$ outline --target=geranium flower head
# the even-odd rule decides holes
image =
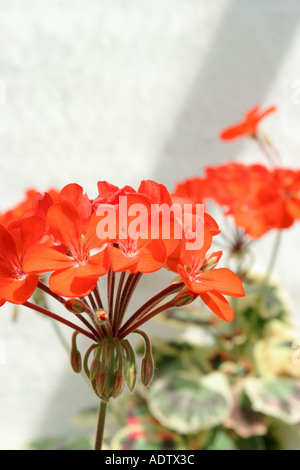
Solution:
[[[95,219],[91,216],[86,230],[83,229],[81,214],[75,205],[67,201],[53,204],[48,211],[47,216],[47,221],[49,228],[49,233],[55,239],[57,243],[65,247],[64,253],[56,249],[56,246],[47,246],[47,244],[41,243],[35,245],[27,252],[24,261],[27,271],[33,273],[53,272],[50,277],[49,284],[51,289],[58,294],[73,297],[88,295],[94,288],[97,282],[99,276],[106,274],[109,268],[108,256],[103,242],[96,237]],[[98,252],[91,255],[91,250],[98,248]]]
[[[44,221],[38,217],[31,217],[24,220],[22,224],[17,238],[10,233],[4,226],[0,225],[0,298],[1,302],[6,301],[16,304],[22,304],[30,298],[36,287],[38,282],[38,276],[29,274],[24,265],[24,258],[29,248],[40,240],[44,232]]]
[[[277,109],[276,106],[268,106],[265,110],[261,110],[259,104],[248,111],[242,121],[227,128],[220,133],[220,138],[226,141],[235,139],[241,137],[248,136],[252,136],[256,133],[258,125],[262,119]]]

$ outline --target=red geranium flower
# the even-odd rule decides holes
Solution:
[[[251,238],[258,238],[271,229],[282,229],[290,227],[296,219],[300,219],[300,171],[296,170],[280,168],[271,169],[259,164],[250,165],[234,162],[230,162],[219,166],[206,168],[206,176],[202,178],[193,178],[177,185],[175,197],[180,197],[180,192],[184,194],[185,200],[191,199],[194,203],[200,203],[212,198],[217,204],[224,206],[226,210],[225,214],[233,216],[236,226],[243,229]],[[205,187],[205,198],[202,192]]]
[[[127,213],[120,214],[121,208],[117,205],[115,208],[116,219],[117,223],[115,240],[111,240],[108,249],[110,255],[111,267],[114,272],[121,272],[129,270],[132,273],[149,273],[154,272],[160,269],[164,266],[167,255],[167,250],[164,242],[161,238],[151,239],[151,200],[147,195],[136,193],[126,195],[126,207]],[[140,207],[141,211],[138,216],[133,212]]]
[[[267,107],[264,111],[260,110],[260,106],[256,106],[249,110],[245,115],[244,120],[228,128],[221,132],[220,137],[223,140],[231,140],[248,135],[252,136],[256,133],[259,122],[265,117],[269,114],[273,112],[277,109],[276,106],[271,106]]]
[[[237,297],[242,297],[245,295],[242,283],[238,276],[227,268],[223,268],[207,270],[208,261],[206,255],[211,246],[212,238],[209,228],[205,227],[204,244],[200,250],[182,250],[181,263],[177,266],[177,270],[183,282],[191,292],[198,294],[206,305],[217,315],[224,320],[231,321],[234,316],[234,312],[225,298],[222,294]],[[213,254],[208,258],[218,260],[222,253],[218,252]]]
[[[86,232],[83,231],[82,220],[79,212],[73,204],[65,201],[51,206],[47,214],[47,222],[49,226],[49,232],[56,241],[65,247],[65,253],[60,252],[54,247],[50,247],[43,244],[38,244],[32,247],[26,254],[24,261],[27,272],[36,273],[41,273],[54,271],[51,275],[49,281],[49,285],[52,291],[60,295],[64,295],[71,298],[75,297],[88,295],[95,287],[99,276],[106,274],[109,268],[109,262],[106,247],[103,247],[104,242],[98,239],[96,235],[96,219],[91,217]],[[93,254],[90,253],[92,249],[102,248],[100,252]]]
[[[16,304],[22,304],[30,298],[36,287],[38,282],[38,275],[29,275],[24,265],[23,260],[31,246],[39,241],[44,232],[44,221],[38,217],[32,217],[25,220],[21,226],[20,235],[20,239],[16,240],[6,228],[0,225],[0,300],[2,305],[6,301]]]

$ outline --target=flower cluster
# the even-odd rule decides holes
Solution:
[[[245,321],[251,323],[249,331],[249,345],[265,320],[264,314],[257,315],[267,304],[268,316],[271,310],[265,299],[270,300],[269,278],[278,249],[280,230],[290,227],[300,216],[300,171],[274,166],[229,162],[216,167],[206,167],[204,176],[191,178],[178,184],[171,194],[164,185],[150,180],[142,181],[137,190],[128,185],[120,188],[105,181],[99,181],[97,196],[91,199],[79,184],[69,184],[60,190],[52,189],[42,194],[33,189],[28,190],[25,198],[19,205],[0,215],[0,307],[6,302],[24,306],[66,325],[73,330],[70,359],[73,370],[78,373],[83,369],[94,391],[101,401],[95,448],[101,448],[107,402],[121,394],[126,383],[130,392],[134,391],[137,375],[136,352],[127,338],[132,332],[142,336],[144,354],[140,368],[141,381],[146,387],[153,378],[154,366],[151,342],[146,333],[139,328],[161,312],[188,320],[190,310],[183,307],[198,299],[222,320],[231,321],[240,303],[235,298],[230,304],[226,296],[245,297],[244,287],[249,283],[248,269],[243,267],[249,244],[272,229],[277,229],[276,242],[267,274],[259,286],[251,309],[245,309]],[[273,105],[263,111],[257,106],[247,112],[243,121],[230,127],[220,134],[221,140],[230,140],[248,135],[258,144],[270,163],[278,161],[278,154],[267,136],[258,130],[259,122],[276,109]],[[219,241],[220,230],[216,221],[206,210],[207,200],[212,200],[225,208],[225,214],[233,218],[235,225],[234,240],[229,240],[231,252],[237,262],[236,274],[226,267],[217,267],[223,252],[213,250]],[[135,310],[128,312],[130,303],[142,277],[164,269],[173,274],[173,280]],[[240,347],[240,320],[231,324],[231,343],[228,350],[226,332],[222,354],[230,352],[230,362],[226,359],[228,370],[234,370]],[[223,390],[226,379],[220,381],[213,371],[208,381],[204,378],[195,384],[192,377],[190,383],[193,390],[200,390],[199,396],[209,396],[201,391],[202,386],[206,389],[211,380],[216,381],[211,390],[214,394],[219,386]],[[92,341],[82,360],[77,341],[79,333]],[[48,308],[46,295],[52,297],[66,309],[59,315]],[[231,410],[229,401],[227,409],[221,420],[215,422],[215,409],[209,426],[220,425]],[[169,392],[170,383],[167,377],[162,397]],[[163,417],[166,409],[163,403],[156,416]],[[176,383],[180,389],[184,374]],[[171,416],[168,409],[166,426]],[[192,431],[188,424],[185,435]],[[202,321],[197,315],[196,324]],[[70,311],[74,321],[69,321]]]
[[[50,272],[49,287],[53,293],[71,298],[88,296],[96,287],[98,279],[111,271],[115,273],[126,272],[133,274],[154,272],[168,266],[182,276],[182,280],[188,289],[196,294],[205,293],[210,296],[212,291],[230,295],[243,295],[241,284],[235,275],[228,270],[220,269],[207,272],[209,264],[206,255],[212,244],[212,237],[220,232],[216,223],[207,213],[203,218],[193,213],[193,206],[183,221],[171,211],[173,200],[165,187],[152,181],[144,181],[136,192],[132,187],[118,188],[105,182],[98,182],[99,195],[93,200],[89,199],[82,187],[76,184],[67,185],[58,193],[34,194],[31,203],[31,207],[15,218],[2,214],[2,220],[10,222],[0,225],[1,280],[0,294],[3,299],[9,302],[21,304],[27,301],[40,281],[38,275]],[[156,234],[153,238],[149,226],[153,229],[154,215],[150,208],[152,204],[158,211],[161,206],[173,218],[171,229],[168,238],[162,231],[164,220],[156,211]],[[186,249],[188,228],[200,231],[200,223],[204,232],[202,244],[198,249]],[[138,217],[130,210],[138,206],[146,207],[146,212]],[[126,198],[127,214],[119,214],[121,197]],[[114,224],[115,232],[112,237],[108,226],[110,222]],[[133,223],[141,227],[133,233],[129,233]],[[103,228],[104,237],[99,235],[99,225]],[[176,226],[180,231],[180,237],[175,235]],[[116,216],[114,220],[107,218],[111,214]],[[220,257],[221,253],[217,253],[216,262]],[[147,234],[141,231],[146,226]],[[124,226],[128,229],[124,235]],[[179,197],[176,201],[178,207]],[[105,232],[104,225],[108,227]]]
[[[206,167],[206,176],[189,179],[177,185],[175,193],[189,198],[195,203],[203,202],[209,199],[226,208],[226,215],[233,216],[236,226],[244,229],[251,238],[258,238],[271,229],[284,229],[289,227],[300,218],[300,171],[291,169],[279,168],[270,169],[260,164],[247,165],[235,162],[227,162],[226,164],[215,167]]]
[[[267,107],[264,111],[261,111],[259,104],[246,112],[244,119],[240,122],[231,126],[224,130],[220,134],[220,138],[225,141],[234,139],[246,136],[250,136],[256,138],[258,130],[258,126],[261,120],[271,113],[277,110],[276,106],[271,106]]]
[[[233,217],[236,227],[243,229],[248,236],[254,239],[259,238],[271,229],[285,229],[289,227],[300,218],[300,171],[281,167],[279,163],[280,159],[277,151],[266,134],[261,132],[258,127],[262,119],[276,110],[276,106],[270,106],[262,111],[260,106],[256,106],[245,113],[244,120],[227,128],[220,133],[221,140],[229,141],[242,137],[250,137],[254,139],[271,165],[271,169],[259,163],[250,165],[229,161],[222,165],[214,167],[206,167],[204,177],[194,177],[178,184],[174,190],[177,197],[183,197],[196,204],[205,202],[209,199],[226,208],[225,214]]]
[[[81,357],[76,345],[77,334],[81,333],[93,340],[93,344],[87,353],[84,363],[85,370],[97,395],[105,401],[120,394],[124,385],[123,370],[126,370],[127,385],[131,391],[134,386],[136,373],[135,354],[126,338],[131,331],[141,334],[145,341],[145,353],[141,373],[143,383],[148,385],[153,373],[153,363],[149,338],[138,327],[167,308],[180,306],[191,302],[198,296],[216,315],[229,322],[235,314],[224,296],[244,297],[244,290],[240,278],[227,268],[215,268],[223,252],[208,253],[214,237],[220,232],[216,221],[195,204],[186,204],[186,198],[172,197],[164,186],[153,181],[143,181],[137,190],[127,186],[120,188],[101,180],[98,184],[98,195],[91,200],[79,184],[69,184],[60,191],[52,190],[43,194],[32,190],[18,207],[1,215],[0,236],[0,304],[7,302],[23,305],[55,319],[74,329],[71,358],[73,369],[78,373],[81,369]],[[176,279],[144,304],[125,321],[125,314],[134,291],[142,275],[159,271],[165,267],[177,274]],[[76,315],[86,329],[30,301],[36,288],[53,297]],[[105,307],[102,301],[99,283],[106,276],[107,300]],[[88,363],[89,355],[94,350],[94,360],[90,370]],[[163,303],[171,295],[171,300]]]

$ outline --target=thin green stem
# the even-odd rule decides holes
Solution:
[[[95,446],[95,450],[100,450],[102,449],[102,445],[104,432],[105,420],[107,407],[107,403],[101,400],[99,409],[98,422],[96,435]]]
[[[282,232],[281,230],[278,230],[276,234],[275,241],[269,262],[269,263],[266,274],[262,283],[259,294],[259,298],[262,298],[266,291],[268,287],[270,278],[274,267],[277,256],[278,255],[281,238]]]
[[[87,351],[85,355],[83,365],[85,373],[89,380],[90,372],[88,364],[89,358],[92,351],[97,347],[99,343],[95,343],[97,344],[92,344]]]
[[[236,363],[238,361],[239,353],[239,349],[236,341],[237,327],[237,298],[233,297],[232,300],[232,309],[234,310],[235,314],[233,319],[231,323],[232,327],[232,331],[233,349],[233,359]]]
[[[274,154],[272,146],[270,150],[268,147],[268,143],[265,140],[263,136],[258,132],[257,131],[254,135],[254,137],[260,149],[266,157],[269,162],[274,165],[278,164],[278,155]],[[271,153],[270,151],[271,149]]]

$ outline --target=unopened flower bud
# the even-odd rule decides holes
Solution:
[[[222,251],[218,251],[209,256],[205,261],[201,269],[203,271],[207,271],[215,268],[217,265],[219,261],[222,254]]]
[[[108,317],[107,312],[104,311],[106,310],[100,309],[96,311],[95,315],[96,319],[100,324],[106,321]]]
[[[141,366],[141,379],[144,386],[148,386],[151,381],[153,377],[154,373],[154,363],[152,355],[148,355],[148,356],[143,358]]]
[[[89,378],[90,378],[91,381],[93,381],[99,373],[100,371],[100,363],[99,359],[94,359],[91,365]]]
[[[65,308],[71,312],[75,314],[79,314],[85,312],[86,310],[86,308],[84,304],[81,300],[77,299],[68,299],[64,304]]]
[[[170,283],[171,285],[176,284],[178,284],[182,282],[182,280],[180,276],[177,276],[177,277],[173,279]]]
[[[91,384],[94,391],[96,395],[100,398],[100,397],[97,391],[96,384],[96,380],[92,380],[94,381],[91,381]]]
[[[145,352],[144,357],[142,361],[141,368],[141,377],[142,383],[146,386],[150,383],[153,377],[154,371],[154,363],[152,353],[152,349],[150,340],[148,336],[144,331],[140,330],[136,330],[133,332],[140,334],[143,338],[145,342]]]
[[[108,401],[113,394],[113,380],[115,369],[115,344],[111,339],[105,338],[102,340],[101,351],[100,368],[96,377],[95,382],[97,393],[100,398],[105,401]]]
[[[115,352],[116,353],[115,360],[115,368],[116,368],[115,372],[113,376],[112,387],[112,394],[114,398],[118,397],[122,392],[123,390],[125,381],[124,380],[124,375],[123,371],[124,367],[124,359],[125,361],[124,352],[121,343],[119,339],[120,338],[114,338]]]
[[[192,292],[186,289],[185,289],[179,293],[173,300],[172,303],[174,307],[179,307],[190,304],[191,303],[198,297],[198,294]]]
[[[107,374],[104,372],[100,372],[97,376],[95,381],[95,385],[97,393],[100,398],[102,398],[107,379]]]
[[[80,373],[82,369],[82,361],[80,352],[78,351],[75,353],[71,351],[70,357],[71,361],[71,365],[75,373]]]
[[[136,358],[135,353],[131,345],[128,340],[123,340],[122,343],[121,343],[126,353],[126,357],[124,369],[125,377],[128,388],[132,393],[135,387],[137,375],[137,369]]]
[[[117,398],[122,392],[124,388],[124,376],[122,370],[121,372],[117,371],[113,378],[112,392],[112,396],[115,398]]]
[[[95,378],[96,378],[100,371],[100,365],[101,365],[100,361],[101,347],[101,343],[97,348],[95,353],[95,357],[91,364],[89,377],[92,382]]]
[[[71,365],[75,373],[80,373],[82,368],[82,364],[81,355],[77,347],[76,340],[78,333],[79,332],[74,332],[72,336],[72,345],[70,355]]]
[[[102,401],[108,402],[110,398],[113,394],[112,393],[112,386],[110,382],[106,383],[104,390],[100,398],[101,398]]]
[[[106,371],[108,371],[111,375],[114,371],[115,367],[115,346],[113,342],[108,340],[104,344],[104,339],[102,343],[103,352],[101,355],[101,368],[104,367]]]
[[[137,367],[135,362],[134,364],[129,366],[126,370],[126,382],[130,392],[133,392],[135,387],[137,375]]]

